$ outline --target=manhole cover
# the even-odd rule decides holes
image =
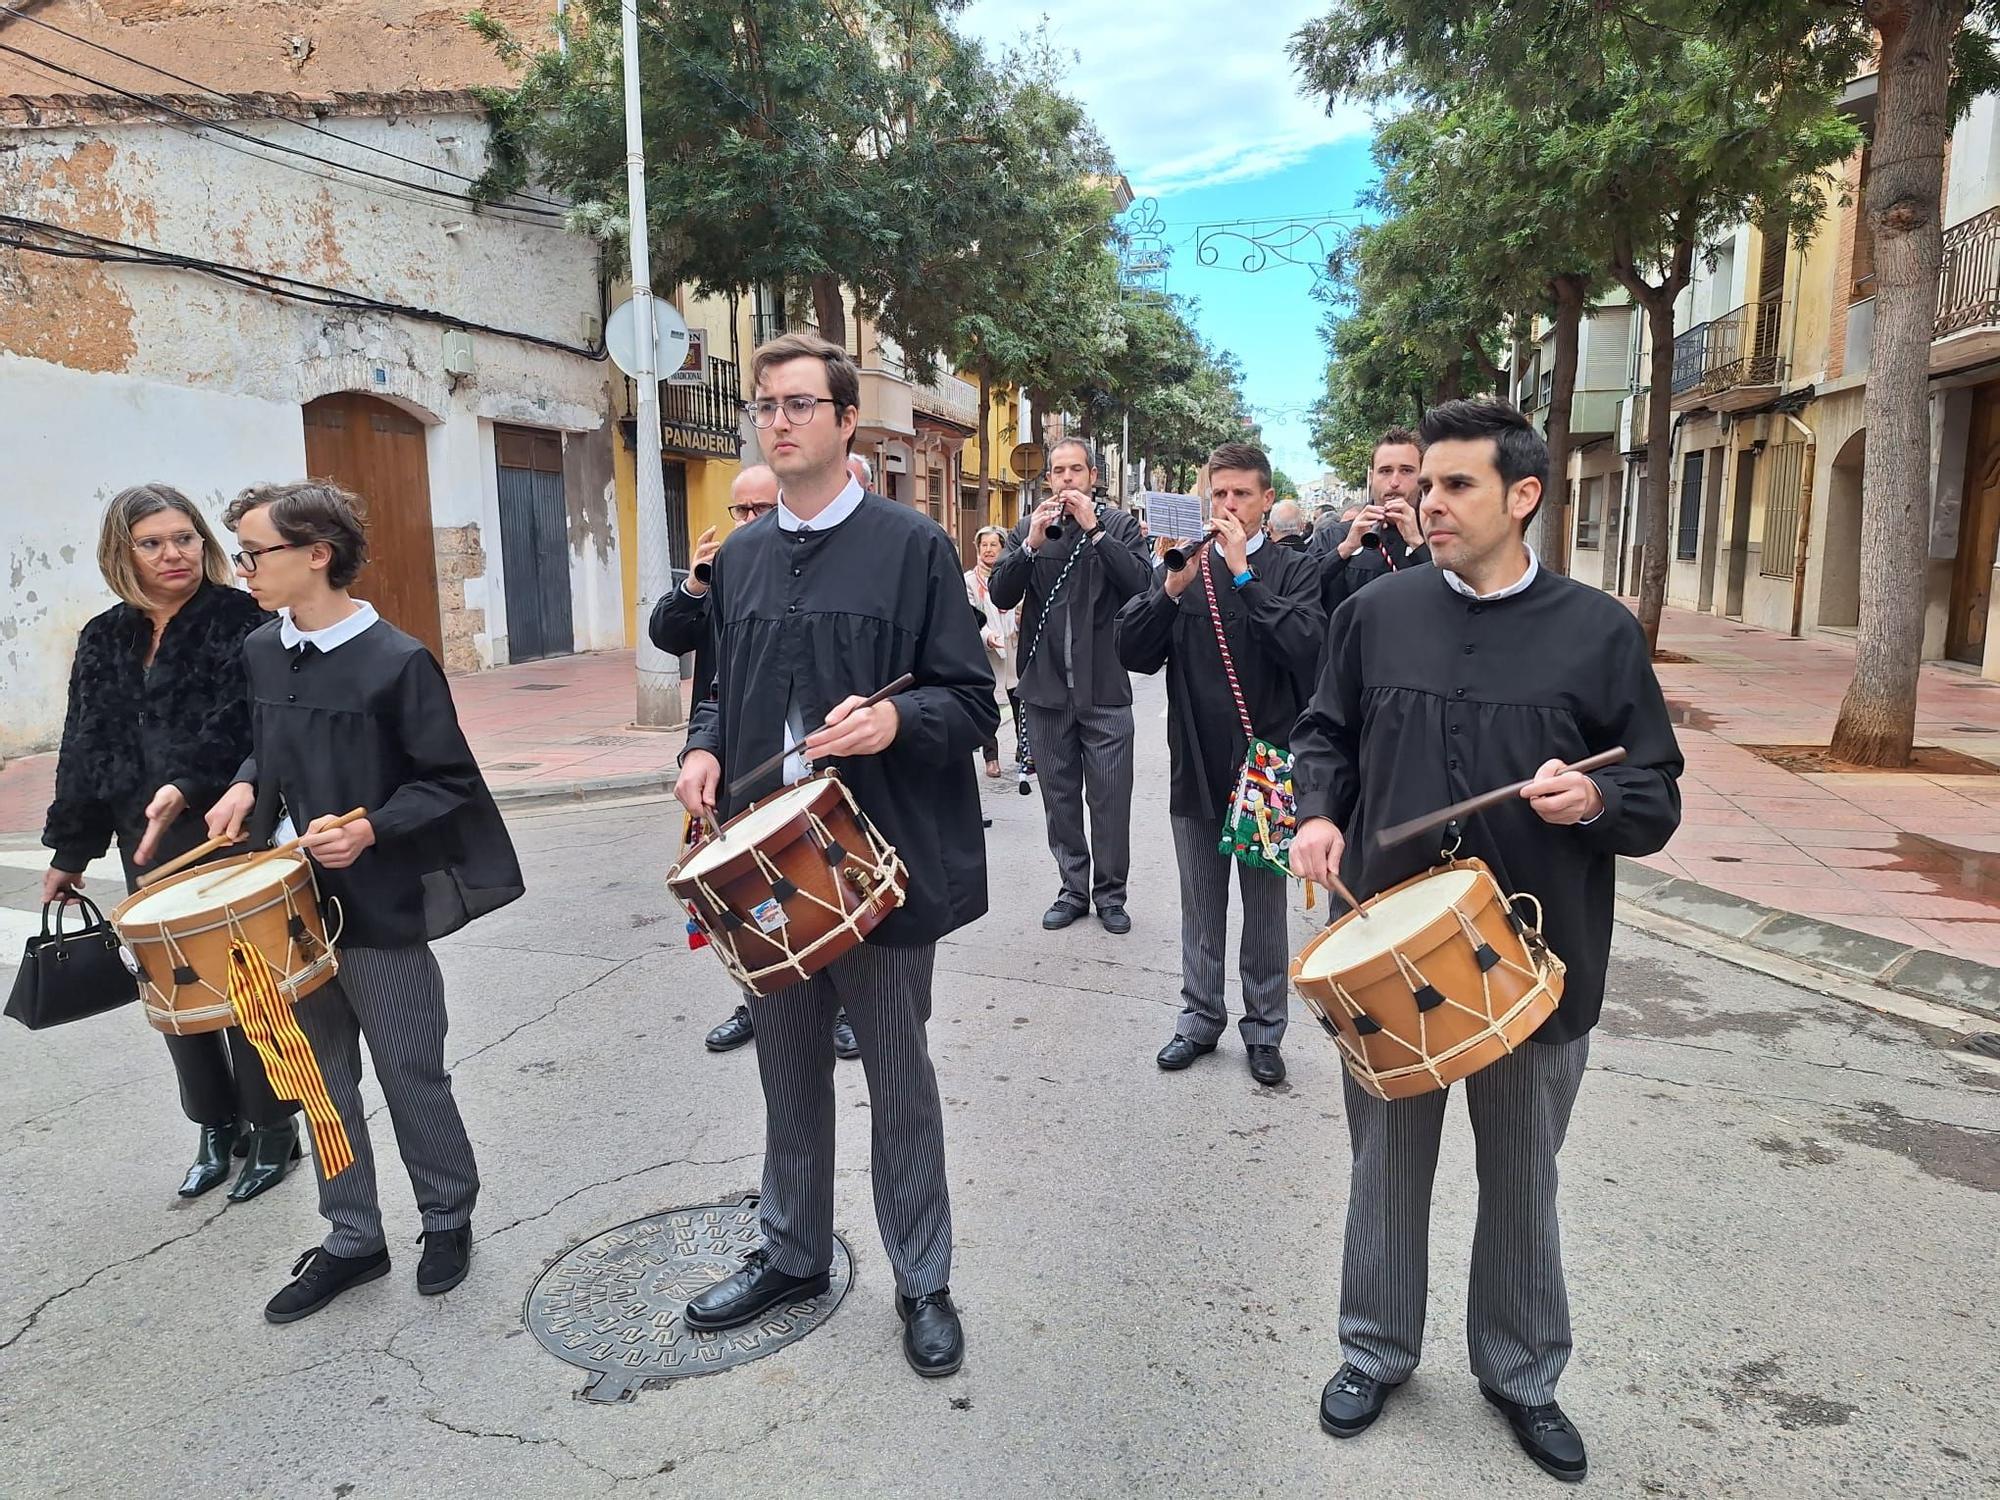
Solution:
[[[685,1326],[680,1315],[688,1298],[739,1269],[742,1256],[761,1242],[755,1193],[735,1201],[670,1210],[618,1226],[567,1252],[538,1278],[527,1299],[523,1320],[540,1344],[559,1359],[594,1373],[580,1394],[593,1401],[630,1400],[642,1389],[676,1380],[716,1373],[771,1353],[805,1336],[829,1318],[851,1284],[851,1261],[847,1245],[836,1234],[829,1290],[817,1298],[776,1308],[755,1324],[719,1333],[696,1333]]]
[[[532,682],[513,685],[516,691],[553,691],[562,689],[567,684],[550,682]]]

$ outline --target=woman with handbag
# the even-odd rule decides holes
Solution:
[[[1289,758],[1283,747],[1312,690],[1325,628],[1316,560],[1268,540],[1263,521],[1275,498],[1267,455],[1250,444],[1225,444],[1212,453],[1208,472],[1213,533],[1178,569],[1163,564],[1153,590],[1120,611],[1114,637],[1120,662],[1130,671],[1168,674],[1171,815],[1181,890],[1184,1006],[1173,1038],[1157,1056],[1159,1068],[1176,1072],[1214,1050],[1228,1020],[1223,998],[1229,871],[1235,863],[1243,909],[1240,962],[1245,1011],[1240,1027],[1252,1076],[1261,1084],[1277,1084],[1286,1076],[1280,1047],[1287,1020],[1288,898],[1285,856],[1290,827]]]
[[[164,485],[140,485],[113,498],[102,523],[97,556],[103,577],[120,602],[87,622],[79,636],[52,801],[42,841],[56,852],[43,881],[43,902],[71,900],[84,889],[83,871],[115,838],[130,890],[143,872],[193,849],[207,839],[203,815],[228,785],[251,748],[242,641],[268,617],[248,594],[234,587],[228,558],[207,522],[186,495]],[[278,1183],[301,1152],[294,1104],[276,1099],[261,1063],[239,1030],[164,1038],[177,1073],[183,1110],[199,1128],[197,1153],[179,1192],[191,1198],[215,1188],[228,1174],[232,1152],[248,1159],[228,1197],[241,1202]]]
[[[996,685],[996,702],[1009,705],[1012,711],[1017,765],[1021,759],[1021,725],[1016,656],[1018,644],[1019,609],[1001,610],[992,602],[989,585],[991,573],[1006,548],[1006,533],[1001,527],[983,527],[976,536],[977,561],[975,567],[964,574],[968,598],[981,623],[981,636]],[[993,779],[1001,776],[997,728],[994,737],[982,746],[986,776]]]

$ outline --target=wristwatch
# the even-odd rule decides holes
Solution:
[[[1242,571],[1232,577],[1232,586],[1238,589],[1246,586],[1248,582],[1253,581],[1255,576],[1252,570],[1247,567]]]

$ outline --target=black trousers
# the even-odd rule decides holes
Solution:
[[[1020,758],[1021,740],[1021,706],[1017,691],[1009,689],[1008,700],[1012,714],[1016,759]],[[995,735],[982,744],[982,753],[986,760],[998,760],[999,733],[996,725]]]
[[[296,1112],[297,1105],[276,1098],[260,1058],[238,1028],[230,1027],[219,1031],[189,1035],[162,1034],[178,1078],[181,1107],[191,1121],[204,1126],[221,1126],[240,1121],[253,1128],[279,1125]],[[155,869],[206,840],[203,811],[190,808],[167,831],[150,867]],[[143,822],[138,827],[118,830],[117,845],[125,872],[128,891],[137,889],[138,877],[145,872],[134,867],[131,856],[145,835]]]

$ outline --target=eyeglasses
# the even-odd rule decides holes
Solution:
[[[820,404],[834,405],[836,414],[841,404],[835,398],[803,395],[792,395],[779,400],[769,399],[752,400],[744,403],[744,410],[756,428],[768,428],[772,426],[781,407],[790,422],[798,426],[812,421]]]
[[[295,548],[304,544],[279,543],[268,547],[241,550],[233,554],[233,561],[247,575],[257,572],[258,560],[268,553]]]
[[[775,503],[745,503],[743,504],[730,504],[727,508],[732,519],[739,524],[743,524],[769,513],[776,508]]]
[[[149,559],[158,558],[169,546],[177,553],[187,553],[199,551],[201,547],[201,538],[193,532],[183,532],[163,537],[159,536],[135,539],[133,543],[134,548],[140,555]]]

